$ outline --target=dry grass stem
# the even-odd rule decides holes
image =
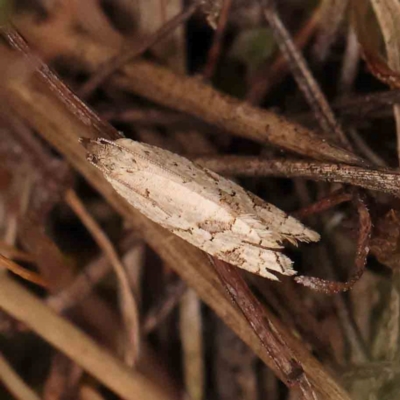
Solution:
[[[253,104],[260,104],[269,91],[282,80],[287,73],[289,69],[286,57],[281,52],[273,62],[271,66],[263,65],[258,70],[251,79],[250,87],[246,95],[246,100]],[[319,25],[322,10],[324,9],[324,3],[323,2],[315,9],[314,9],[311,15],[293,39],[296,46],[300,49],[306,46],[312,37]]]
[[[145,400],[173,400],[166,392],[139,373],[131,370],[124,364],[97,344],[88,336],[70,323],[53,312],[38,299],[20,285],[4,274],[0,278],[0,308],[27,326],[49,343],[72,359],[80,366],[121,397],[130,400],[135,400],[139,398]]]
[[[350,148],[348,140],[335,117],[331,108],[328,102],[308,67],[306,62],[277,13],[275,5],[275,0],[261,0],[263,8],[264,15],[270,26],[275,36],[281,51],[286,60],[299,87],[312,109],[321,127],[325,132],[329,138],[340,141],[343,146]]]
[[[166,285],[165,293],[160,299],[155,306],[152,307],[144,318],[143,325],[142,329],[145,334],[149,334],[158,327],[178,304],[182,297],[186,293],[187,287],[182,280],[179,279]]]
[[[225,288],[233,301],[238,307],[245,317],[265,348],[276,367],[279,371],[284,381],[291,388],[305,393],[307,399],[313,399],[315,395],[314,389],[310,383],[302,366],[295,354],[291,352],[290,348],[285,342],[284,338],[277,334],[277,330],[273,323],[265,313],[264,309],[261,304],[253,294],[242,277],[238,269],[222,261],[209,257],[215,268]]]
[[[4,241],[0,240],[0,253],[4,256],[8,258],[14,259],[18,261],[25,262],[34,263],[34,257],[28,253],[18,249]]]
[[[182,351],[184,375],[185,387],[187,392],[191,399],[196,400],[203,400],[205,393],[205,364],[203,344],[203,324],[201,312],[201,303],[196,293],[192,290],[187,290],[181,299],[180,306],[180,336],[182,344]]]
[[[22,400],[40,400],[40,397],[28,386],[26,384],[14,370],[12,367],[2,354],[0,354],[0,381],[14,397],[15,399]]]
[[[65,198],[67,203],[74,211],[91,234],[97,243],[109,260],[115,271],[119,284],[120,305],[128,337],[128,347],[125,356],[125,360],[129,366],[135,365],[139,356],[140,346],[140,323],[138,306],[130,285],[128,275],[114,247],[106,235],[95,220],[91,217],[87,210],[74,191],[69,190]]]
[[[63,313],[77,305],[89,295],[96,284],[102,280],[112,269],[112,267],[107,257],[103,256],[88,264],[81,273],[76,276],[72,283],[60,291],[48,297],[46,301],[49,306],[59,313]],[[135,235],[130,235],[124,239],[121,246],[123,252],[127,251],[132,245],[132,247],[137,243],[137,239]]]
[[[163,39],[172,31],[191,17],[198,8],[200,6],[201,0],[195,0],[184,10],[167,22],[146,40],[135,46],[128,44],[122,47],[124,48],[119,55],[99,66],[98,70],[94,72],[90,79],[80,88],[79,93],[80,97],[85,98],[89,97],[95,89],[105,82],[113,73],[130,61],[138,57],[154,45]]]
[[[45,288],[49,286],[43,277],[32,271],[27,270],[27,269],[22,267],[16,263],[0,254],[0,264],[5,268],[17,275],[30,282],[36,284]]]
[[[207,79],[211,79],[216,69],[218,61],[222,46],[222,42],[223,40],[226,27],[228,21],[229,13],[232,4],[232,0],[223,0],[222,6],[219,17],[218,21],[218,25],[214,35],[213,43],[210,47],[208,55],[208,59],[203,71],[203,76]]]

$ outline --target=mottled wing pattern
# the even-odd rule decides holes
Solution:
[[[243,189],[235,183],[191,162],[185,158],[163,149],[126,139],[122,139],[112,142],[101,139],[95,142],[101,147],[92,149],[97,159],[91,157],[92,162],[100,168],[119,194],[145,215],[187,241],[216,257],[254,273],[272,279],[277,279],[271,271],[287,275],[295,274],[291,260],[279,251],[282,247],[281,242],[287,240],[293,243],[297,241],[315,241],[319,239],[319,235],[282,211]]]

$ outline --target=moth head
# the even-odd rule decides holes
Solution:
[[[80,142],[87,151],[86,159],[93,165],[103,171],[103,173],[107,173],[109,174],[113,173],[116,168],[116,161],[120,159],[122,149],[113,142],[106,139],[94,139],[80,138]]]

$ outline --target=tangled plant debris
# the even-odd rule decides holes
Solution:
[[[397,1],[354,0],[309,2],[261,0],[147,0],[123,1],[36,0],[31,2],[5,0],[0,3],[1,36],[0,179],[0,336],[0,377],[2,398],[37,399],[201,399],[245,400],[271,399],[398,399],[400,391],[398,362],[400,345],[399,212],[399,46],[400,6]],[[163,149],[159,169],[169,171],[178,154],[198,164],[198,171],[212,171],[230,179],[233,188],[242,188],[293,216],[276,218],[283,225],[294,217],[322,236],[319,242],[279,249],[294,262],[297,277],[285,276],[278,283],[250,274],[205,253],[146,218],[113,190],[101,172],[89,164],[79,138],[117,140],[123,137]],[[170,196],[169,202],[176,203],[178,193],[159,190],[158,196]],[[189,204],[194,192],[179,199]],[[131,190],[145,190],[149,182]],[[122,160],[108,159],[114,167]],[[218,195],[223,210],[224,192]],[[267,243],[260,241],[260,254]]]

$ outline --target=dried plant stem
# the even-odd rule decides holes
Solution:
[[[387,168],[388,166],[387,162],[372,150],[358,132],[355,128],[351,127],[347,130],[349,135],[353,141],[359,153],[361,154],[372,163],[378,167]]]
[[[35,261],[33,256],[21,250],[20,250],[4,241],[0,240],[0,253],[5,256],[12,259],[23,262],[28,262],[32,263]]]
[[[0,254],[0,265],[26,280],[43,287],[48,287],[47,282],[41,276],[34,272],[28,270],[24,268]]]
[[[172,31],[192,16],[199,6],[202,0],[195,0],[184,10],[167,22],[152,35],[148,39],[141,42],[138,46],[126,45],[123,51],[119,54],[99,67],[85,84],[80,88],[79,93],[80,97],[85,98],[89,97],[92,92],[104,82],[116,71],[130,61],[138,57],[151,47],[163,39]]]
[[[181,298],[180,307],[180,335],[182,346],[182,353],[185,385],[186,391],[192,400],[202,400],[204,397],[204,372],[205,370],[203,348],[203,322],[201,312],[201,301],[193,290],[189,288]]]
[[[382,107],[388,106],[400,103],[400,89],[395,89],[393,90],[387,90],[366,95],[359,95],[347,96],[338,100],[333,104],[334,108],[344,116],[349,116],[353,115],[357,117],[362,117],[373,112]]]
[[[207,79],[211,79],[214,74],[218,62],[219,56],[221,51],[224,34],[228,20],[229,14],[230,9],[232,4],[232,0],[223,0],[223,3],[218,22],[218,25],[214,37],[213,42],[209,50],[207,62],[203,72],[203,76]]]
[[[287,385],[292,388],[300,388],[301,391],[309,394],[308,398],[315,398],[311,395],[314,391],[306,377],[306,375],[301,365],[282,338],[278,335],[274,326],[273,322],[269,320],[265,314],[264,308],[251,291],[241,275],[238,269],[222,261],[209,257],[226,289],[233,302],[237,305],[247,320],[265,348],[272,360],[276,365]]]
[[[349,92],[352,87],[357,75],[359,62],[360,62],[360,48],[355,31],[352,27],[349,27],[347,35],[347,39],[346,48],[343,61],[341,71],[339,82],[339,90],[341,93],[345,93]]]
[[[209,123],[214,124],[235,135],[262,142],[270,143],[291,151],[313,158],[361,165],[365,162],[356,155],[323,140],[309,130],[299,125],[292,123],[273,113],[253,107],[228,96],[224,95],[197,79],[177,75],[162,67],[143,61],[137,61],[124,67],[123,72],[112,78],[114,83],[118,85],[163,105],[197,117]],[[58,40],[59,54],[79,59],[89,70],[93,70],[115,54],[115,50],[88,40],[76,31],[68,31],[64,32],[57,30],[57,35],[63,35],[63,40]],[[22,28],[34,42],[37,47],[46,46],[52,34],[50,30],[44,30],[44,26],[24,21]],[[6,37],[12,46],[31,58],[29,51],[20,36],[14,30],[7,30]],[[90,111],[82,109],[83,104],[76,108],[70,106],[77,101],[69,94],[64,102],[65,106],[79,118]],[[41,73],[49,79],[54,80],[50,71],[42,66]],[[116,132],[110,132],[109,128],[104,127],[103,131],[115,138]],[[92,116],[98,121],[96,127],[104,126],[97,116]],[[85,47],[87,51],[76,51]],[[57,84],[62,91],[61,84]],[[36,66],[39,60],[35,59]]]
[[[40,397],[28,386],[25,383],[15,371],[2,354],[0,354],[0,380],[7,389],[16,399],[21,400],[40,400]]]
[[[99,391],[95,389],[92,385],[87,384],[83,384],[80,388],[79,393],[79,400],[105,400],[105,398],[101,395]]]
[[[178,304],[187,289],[187,287],[182,280],[178,279],[176,282],[172,282],[166,285],[166,292],[153,308],[150,309],[144,319],[142,329],[145,334],[149,334],[161,324],[170,313]]]
[[[336,206],[342,203],[352,200],[353,195],[342,190],[337,190],[339,191],[334,192],[329,195],[310,205],[303,208],[292,214],[294,216],[300,219],[323,212]]]
[[[140,345],[140,327],[138,306],[129,283],[129,278],[126,271],[119,258],[115,248],[97,223],[90,215],[74,191],[69,190],[65,197],[67,203],[74,211],[91,234],[97,243],[109,260],[118,278],[119,284],[120,304],[126,328],[129,341],[129,345],[126,354],[125,361],[131,366],[136,364],[139,355]]]
[[[224,175],[253,176],[274,176],[290,178],[295,177],[300,177],[318,181],[334,182],[352,185],[372,190],[391,194],[400,198],[400,173],[395,170],[385,169],[380,170],[376,169],[367,169],[340,164],[334,164],[289,160],[265,160],[258,157],[246,156],[211,156],[195,159],[196,162],[214,171]]]
[[[246,96],[246,100],[255,105],[260,104],[269,91],[278,84],[280,83],[284,76],[286,76],[288,69],[288,64],[286,58],[280,53],[273,62],[271,66],[263,65],[260,68],[251,79],[250,87]],[[293,39],[298,48],[303,48],[312,37],[319,24],[322,9],[324,8],[323,3],[321,3],[313,12],[302,28],[300,30]]]
[[[364,272],[367,258],[369,251],[369,243],[372,226],[371,218],[367,208],[360,196],[356,195],[354,201],[356,204],[359,216],[359,234],[356,253],[355,262],[356,271],[347,282],[342,283],[340,282],[334,282],[312,277],[299,276],[294,278],[296,282],[319,291],[325,292],[329,294],[336,293],[340,291],[346,291],[352,288],[356,282],[360,279]]]
[[[58,313],[64,313],[81,302],[85,298],[89,295],[95,285],[105,277],[110,272],[112,268],[107,257],[103,256],[87,265],[79,275],[75,277],[74,281],[60,291],[48,297],[46,303]],[[125,252],[137,243],[137,239],[136,235],[130,235],[122,241],[121,250]]]
[[[53,312],[37,298],[15,281],[3,274],[0,278],[0,308],[18,320],[24,323],[38,335],[72,359],[79,365],[122,398],[129,400],[172,400],[166,392],[139,373],[131,370],[119,360],[98,345],[88,336],[70,323]]]
[[[283,55],[287,60],[288,64],[299,87],[314,112],[317,119],[322,129],[327,133],[328,137],[340,140],[341,144],[350,149],[348,140],[337,121],[329,104],[319,86],[310,71],[304,58],[293,41],[289,33],[277,13],[274,0],[260,0],[263,7],[264,15],[270,26],[276,38],[281,51]]]

